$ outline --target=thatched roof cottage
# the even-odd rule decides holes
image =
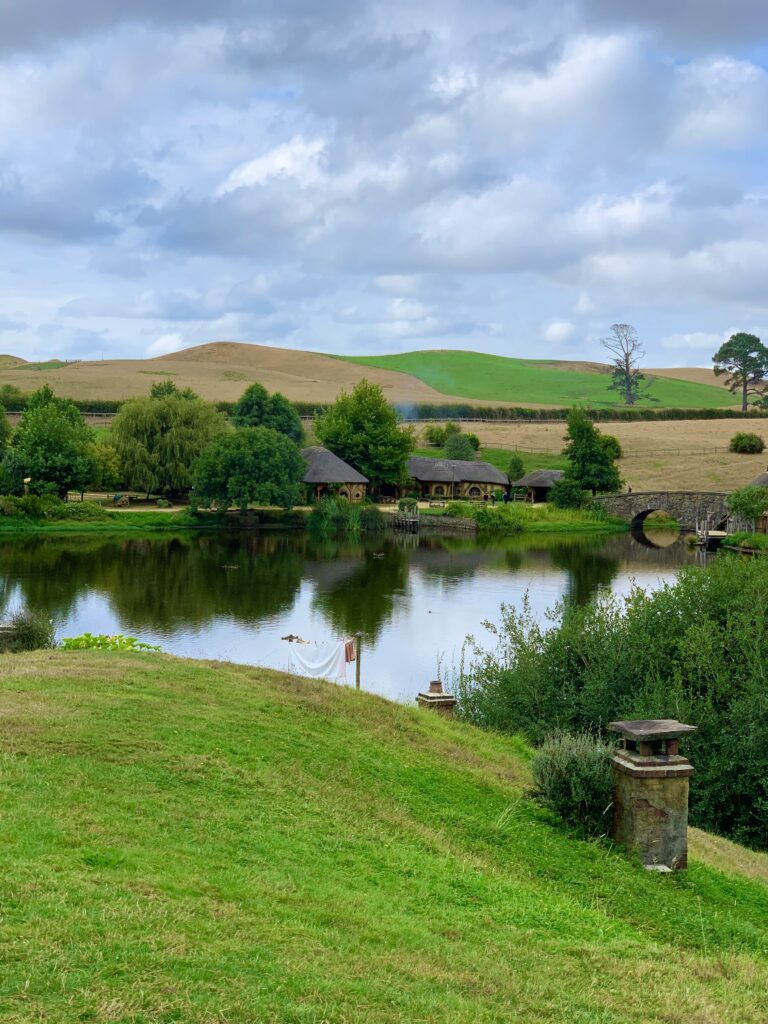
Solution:
[[[303,480],[311,500],[316,500],[330,493],[335,493],[352,501],[360,501],[365,498],[368,479],[325,447],[319,446],[312,446],[302,449],[301,453],[308,465]]]
[[[456,498],[464,498],[476,500],[487,500],[494,491],[506,489],[509,483],[507,475],[488,463],[480,461],[470,461],[439,459],[417,456],[413,456],[408,459],[408,474],[424,499]]]
[[[533,502],[547,502],[550,491],[554,484],[564,476],[564,471],[560,470],[539,469],[530,472],[512,483],[512,487],[527,487],[529,499]]]

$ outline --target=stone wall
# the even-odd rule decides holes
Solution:
[[[647,515],[654,511],[662,511],[676,519],[682,530],[694,531],[698,522],[703,523],[708,517],[710,529],[717,529],[729,514],[725,502],[727,494],[718,492],[685,492],[661,491],[597,496],[594,500],[602,504],[608,514],[621,518],[635,526],[640,526]]]

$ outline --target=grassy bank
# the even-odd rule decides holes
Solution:
[[[4,1021],[236,1022],[366,1022],[484,1022],[625,1024],[628,1008],[642,1002],[644,1021],[757,1024],[768,1015],[768,872],[765,860],[728,844],[699,842],[686,877],[665,878],[645,873],[616,851],[574,838],[522,796],[529,778],[522,744],[350,690],[244,667],[179,661],[161,656],[74,652],[0,657],[3,873],[0,879],[0,1012]]]
[[[550,453],[540,454],[524,452],[517,453],[510,449],[495,447],[485,447],[481,445],[477,454],[477,458],[490,464],[507,474],[512,454],[518,454],[523,462],[524,474],[537,469],[565,469],[568,464],[566,457],[560,454]],[[413,454],[430,458],[444,458],[444,451],[438,448],[430,447],[421,447],[415,449]]]
[[[174,511],[99,508],[98,512],[87,518],[44,519],[10,516],[0,516],[0,536],[40,534],[126,534],[190,530],[223,529],[234,527],[265,526],[295,527],[306,523],[307,514],[296,510],[287,512],[277,509],[264,509],[243,515],[234,513],[225,514],[204,512],[197,514],[187,508]]]
[[[479,532],[504,534],[549,533],[571,533],[626,532],[630,526],[622,520],[588,510],[578,510],[560,509],[548,504],[533,505],[523,502],[497,503],[493,505],[477,505],[467,502],[450,502],[442,508],[429,508],[421,511],[420,515],[467,518],[476,519]]]

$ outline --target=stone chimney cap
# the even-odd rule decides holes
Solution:
[[[608,728],[613,731],[620,733],[629,739],[643,741],[666,740],[683,736],[697,731],[697,727],[682,723],[676,720],[628,720],[609,723]]]

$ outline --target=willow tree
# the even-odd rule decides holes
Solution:
[[[215,438],[227,429],[224,416],[211,404],[197,398],[170,395],[162,397],[137,398],[123,403],[112,424],[111,442],[119,457],[126,484],[134,489],[176,497],[186,493],[191,485],[191,469],[194,462]]]

